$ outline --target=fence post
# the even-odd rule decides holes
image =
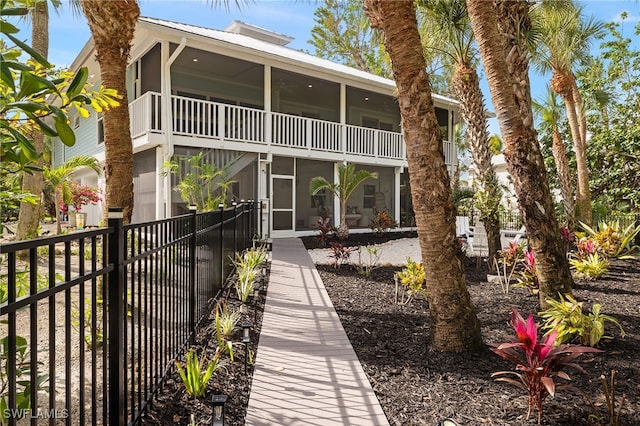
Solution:
[[[113,269],[108,276],[107,300],[108,306],[108,334],[106,338],[108,342],[108,390],[109,424],[126,424],[125,417],[126,408],[124,374],[124,359],[125,355],[123,326],[124,310],[124,259],[123,244],[124,240],[123,221],[123,208],[108,208],[108,226],[113,230],[109,233],[108,246],[108,264],[113,265]]]
[[[190,221],[190,229],[191,233],[190,240],[189,267],[189,319],[190,341],[193,341],[195,334],[195,317],[196,303],[195,298],[196,276],[196,261],[197,239],[197,207],[194,205],[190,205],[189,210],[191,214]]]
[[[234,246],[234,257],[236,252],[238,252],[237,241],[237,204],[235,201],[232,203],[233,207],[233,219],[234,239],[234,243],[233,248]]]

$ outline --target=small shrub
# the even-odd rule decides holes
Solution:
[[[407,257],[407,265],[401,271],[396,273],[396,282],[399,282],[405,288],[409,298],[403,304],[409,303],[416,294],[426,294],[426,286],[425,288],[426,278],[423,264],[413,261],[411,258]]]
[[[266,247],[264,246],[256,246],[249,249],[243,254],[244,262],[245,266],[251,269],[256,269],[264,263],[266,262],[268,257]]]
[[[325,247],[328,241],[331,236],[335,231],[335,227],[331,223],[331,218],[327,217],[328,218],[322,218],[318,219],[317,226],[318,230],[318,234],[316,237],[317,242],[320,247]]]
[[[255,282],[258,272],[256,269],[242,269],[238,271],[237,280],[235,284],[235,287],[238,298],[244,303],[247,302],[249,297],[253,292]]]
[[[363,261],[362,254],[362,247],[358,247],[358,263],[356,267],[359,275],[367,277],[371,276],[372,272],[376,268],[382,254],[381,250],[377,247],[373,246],[366,246],[365,249],[367,256]]]
[[[218,352],[212,360],[206,363],[204,355],[200,361],[197,354],[194,349],[190,349],[186,354],[186,361],[184,367],[177,361],[174,361],[178,372],[185,386],[186,390],[189,395],[197,398],[204,396],[207,385],[213,373],[217,367],[219,356]]]
[[[50,377],[45,374],[36,374],[36,381],[32,384],[31,377],[31,364],[29,347],[26,338],[16,334],[15,339],[16,350],[14,359],[16,372],[14,377],[9,377],[7,372],[9,367],[9,337],[6,336],[0,339],[0,425],[4,425],[9,424],[9,417],[10,413],[8,404],[9,392],[9,383],[13,382],[17,384],[15,401],[17,412],[24,415],[31,409],[31,387],[35,386],[37,390],[47,392],[49,388],[44,386]],[[37,365],[43,365],[39,361]]]
[[[640,225],[634,227],[633,223],[623,229],[618,220],[607,223],[603,221],[598,224],[597,228],[592,228],[581,222],[580,224],[605,257],[625,259],[632,258],[631,252],[640,248],[631,244],[640,231]]]
[[[346,247],[339,243],[331,243],[330,245],[332,252],[331,256],[334,260],[334,268],[338,269],[343,264],[348,263],[349,258],[351,253],[358,249],[354,247]]]
[[[536,294],[539,290],[539,283],[536,270],[535,256],[533,250],[524,251],[525,258],[524,262],[521,262],[522,270],[516,273],[517,281],[513,286],[527,288],[532,294]]]
[[[240,312],[230,312],[228,309],[226,304],[218,304],[216,307],[215,322],[215,331],[218,348],[218,352],[225,354],[228,353],[232,362],[234,361],[232,335],[237,326],[241,316]]]
[[[571,268],[575,271],[577,277],[588,280],[594,280],[599,278],[608,271],[609,262],[605,257],[601,257],[597,251],[596,253],[590,254],[583,258],[573,258],[569,260]]]
[[[581,344],[593,347],[604,337],[605,329],[604,325],[606,321],[611,322],[618,326],[621,332],[621,336],[624,337],[625,333],[618,321],[612,316],[601,314],[601,304],[593,304],[591,313],[584,315],[582,307],[584,302],[579,302],[570,295],[560,296],[560,300],[546,299],[549,306],[545,311],[538,313],[545,321],[542,328],[548,329],[548,334],[553,332],[557,334],[557,342],[567,342],[576,337],[580,339]]]
[[[390,229],[394,229],[398,227],[397,222],[393,218],[386,210],[382,210],[375,213],[375,215],[372,219],[370,223],[370,228],[377,234],[382,234],[386,233]]]
[[[515,340],[495,346],[491,350],[498,355],[516,364],[516,371],[501,371],[492,373],[492,377],[498,377],[496,381],[503,381],[514,385],[528,394],[528,406],[527,419],[534,409],[538,411],[538,423],[541,422],[543,411],[543,403],[547,396],[554,396],[557,390],[565,389],[577,391],[578,390],[567,384],[557,385],[553,378],[558,377],[569,380],[569,376],[563,370],[570,367],[584,373],[582,367],[576,363],[576,359],[584,353],[601,351],[597,349],[584,346],[563,344],[555,346],[557,333],[554,331],[548,335],[543,342],[538,343],[537,327],[532,316],[529,315],[526,322],[515,308],[512,312],[511,323],[516,333]]]

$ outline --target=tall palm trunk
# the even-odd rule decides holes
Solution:
[[[522,37],[522,31],[526,29],[528,18],[528,2],[498,1],[495,10],[493,2],[482,0],[467,0],[468,11],[485,70],[505,147],[504,153],[508,169],[513,181],[529,243],[534,252],[540,286],[539,296],[541,305],[546,306],[546,298],[558,299],[558,294],[571,293],[572,279],[554,211],[547,177],[533,122],[529,85],[527,48]]]
[[[575,210],[575,205],[573,197],[574,189],[570,177],[565,145],[557,127],[553,129],[552,136],[552,152],[557,171],[566,219],[568,228],[574,230],[576,225]]]
[[[426,273],[426,283],[430,314],[434,325],[434,345],[437,350],[454,352],[477,350],[482,346],[480,327],[467,289],[462,262],[462,254],[455,234],[455,211],[450,188],[450,182],[444,159],[441,135],[435,114],[429,78],[417,25],[413,1],[365,0],[365,9],[374,27],[381,29],[385,38],[385,47],[391,58],[393,73],[396,83],[405,139],[412,197],[422,257]]]
[[[579,108],[575,101],[583,102],[578,93],[576,98],[577,86],[574,90],[575,83],[575,79],[572,74],[568,73],[554,71],[551,81],[551,88],[563,99],[571,132],[576,158],[577,180],[576,203],[578,220],[591,225],[591,197],[589,185],[589,174],[586,156],[586,125],[578,113]]]
[[[33,204],[26,202],[21,202],[19,212],[17,229],[16,230],[16,240],[22,240],[32,238],[37,236],[37,231],[39,226],[42,207],[41,195],[44,187],[44,179],[41,171],[34,171],[30,173],[24,173],[22,179],[22,190],[38,197],[37,203]],[[46,59],[48,57],[49,41],[48,27],[49,19],[47,1],[37,2],[31,13],[32,29],[32,48]],[[42,155],[44,151],[44,134],[40,131],[32,131],[31,136],[35,149],[41,155],[36,164],[41,169],[45,161]],[[59,206],[56,206],[55,210],[57,216]]]
[[[91,0],[81,0],[80,4],[88,22],[93,38],[103,86],[116,90],[121,97],[119,106],[104,111],[103,121],[105,144],[105,162],[104,169],[106,181],[105,202],[105,216],[109,207],[122,207],[125,223],[130,222],[133,209],[133,154],[126,84],[126,71],[136,23],[140,13],[139,5],[136,0],[119,0],[113,1]]]
[[[501,197],[498,180],[491,162],[492,154],[489,147],[484,99],[480,87],[477,71],[470,64],[459,62],[456,67],[452,81],[454,91],[460,103],[460,113],[463,120],[466,124],[466,138],[468,148],[472,155],[472,159],[480,181],[481,187],[488,199],[494,201],[487,204],[497,206]],[[488,256],[489,260],[488,265],[492,271],[494,267],[494,260],[501,248],[500,221],[496,211],[483,212],[483,222],[486,230],[489,251]]]

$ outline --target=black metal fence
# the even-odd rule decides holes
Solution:
[[[230,257],[250,246],[258,230],[259,206],[252,202],[208,213],[193,213],[173,218],[138,224],[123,225],[121,213],[111,212],[107,228],[2,245],[0,295],[0,423],[15,424],[19,418],[30,419],[31,424],[125,424],[136,424],[176,357],[194,334],[198,324],[207,314],[233,268]]]

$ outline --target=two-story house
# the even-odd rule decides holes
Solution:
[[[312,231],[320,216],[331,216],[337,225],[339,204],[330,194],[310,195],[309,182],[316,175],[334,182],[340,162],[354,162],[358,168],[379,173],[378,180],[366,180],[348,201],[351,228],[367,228],[376,210],[387,209],[403,228],[413,225],[404,143],[393,81],[288,48],[289,37],[237,21],[222,31],[150,18],[141,17],[137,25],[127,79],[134,159],[135,222],[167,217],[187,211],[186,206],[174,189],[175,177],[161,175],[160,170],[165,161],[203,152],[205,157],[219,167],[226,167],[232,180],[231,197],[264,201],[263,230],[272,237],[299,235]],[[60,163],[76,154],[89,154],[105,160],[101,116],[93,113],[88,120],[73,119],[78,141],[72,148],[56,143],[54,151],[55,162]],[[442,129],[446,163],[453,168],[457,161],[456,149],[452,142],[452,126],[458,118],[456,101],[434,94],[437,116]],[[87,66],[93,76],[100,76],[91,39],[73,63],[72,68]],[[88,174],[77,177],[85,184],[104,185],[97,177]],[[95,210],[88,218],[89,225],[99,220],[99,212]]]

